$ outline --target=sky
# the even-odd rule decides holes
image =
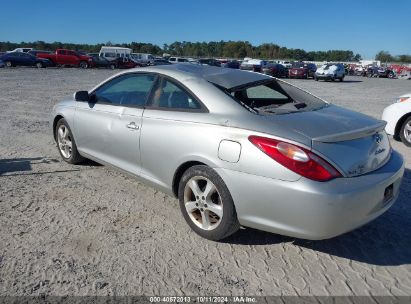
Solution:
[[[289,48],[299,48],[310,51],[335,49],[348,50],[358,53],[364,58],[373,58],[378,51],[383,50],[389,51],[392,55],[411,54],[411,1],[407,0],[282,0],[227,1],[205,0],[179,0],[171,1],[155,0],[89,1],[83,0],[57,1],[59,0],[21,1],[5,0],[2,4],[0,22],[0,41],[9,41],[14,42],[42,40],[48,42],[56,41],[78,43],[104,43],[110,41],[114,43],[142,42],[153,43],[161,46],[177,41],[199,41],[244,40],[256,45],[266,42],[271,42]]]

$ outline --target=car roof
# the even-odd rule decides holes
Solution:
[[[233,69],[229,69],[211,66],[207,66],[187,63],[185,64],[179,64],[138,68],[138,70],[150,71],[167,75],[177,79],[182,78],[194,78],[203,79],[226,89],[230,89],[250,83],[271,79],[272,77],[258,73]]]

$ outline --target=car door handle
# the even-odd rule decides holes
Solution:
[[[139,126],[134,123],[136,122],[131,122],[125,126],[130,129],[137,130],[139,129]]]

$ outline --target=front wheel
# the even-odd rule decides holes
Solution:
[[[178,194],[179,198],[180,208],[187,223],[197,234],[207,239],[217,241],[223,239],[236,232],[240,228],[233,200],[227,187],[221,177],[212,168],[202,165],[198,165],[190,168],[184,173],[179,184],[179,189]]]
[[[79,153],[76,145],[70,128],[64,118],[62,118],[57,122],[55,130],[55,136],[57,143],[59,152],[63,160],[71,164],[77,164],[85,160]]]
[[[6,61],[5,63],[6,67],[11,68],[13,66],[11,62],[10,61]]]
[[[43,68],[43,64],[41,62],[37,62],[36,65],[37,68]]]
[[[87,62],[83,61],[82,60],[79,64],[79,67],[84,69],[88,68],[88,66]]]
[[[404,122],[401,128],[400,133],[400,138],[401,140],[406,146],[411,147],[411,116],[410,115]]]

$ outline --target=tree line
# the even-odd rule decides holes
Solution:
[[[273,59],[306,60],[304,61],[357,61],[361,60],[361,56],[349,50],[308,51],[308,52],[302,49],[292,49],[284,47],[271,43],[264,43],[254,47],[250,42],[246,41],[192,42],[182,41],[184,42],[175,42],[169,45],[164,43],[163,48],[164,52],[174,55],[181,56],[210,57],[218,57],[239,58],[250,57],[254,58]]]
[[[381,51],[379,52],[378,52],[375,58],[375,59],[380,61],[384,63],[411,63],[411,55],[404,55],[406,54],[394,56],[389,53],[390,52],[385,51]]]
[[[307,51],[300,49],[295,49],[283,47],[273,43],[265,43],[255,46],[247,41],[221,41],[199,42],[176,41],[170,44],[164,44],[162,48],[155,44],[135,42],[118,44],[110,42],[95,44],[84,44],[56,42],[33,41],[35,42],[22,42],[18,43],[8,42],[0,42],[0,52],[4,52],[10,50],[20,47],[32,47],[39,50],[54,50],[58,48],[70,49],[87,52],[99,52],[102,46],[114,46],[130,48],[135,52],[140,53],[149,53],[155,55],[161,55],[165,53],[176,56],[199,57],[216,57],[239,58],[247,57],[269,59],[281,59],[311,61],[358,61],[362,59],[359,54],[355,54],[350,50]],[[377,54],[376,59],[385,62],[411,62],[411,55],[406,55],[392,56],[388,52],[382,51]]]

